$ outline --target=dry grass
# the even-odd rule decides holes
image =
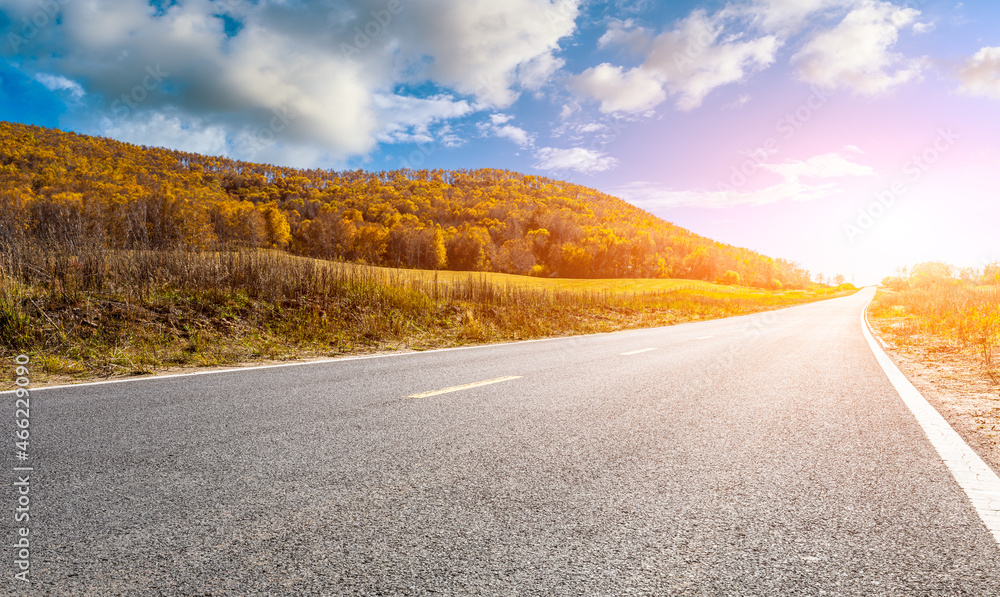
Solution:
[[[895,344],[902,346],[921,346],[931,352],[959,352],[978,363],[979,373],[996,384],[1000,384],[1000,373],[997,361],[997,349],[1000,344],[1000,285],[980,286],[951,279],[919,284],[907,284],[893,290],[880,289],[870,309],[869,313],[881,332]]]
[[[869,310],[869,319],[876,334],[889,343],[888,351],[903,372],[958,433],[988,462],[1000,471],[1000,385],[996,362],[996,349],[999,341],[997,321],[1000,309],[1000,287],[945,277],[930,279],[911,276],[909,280],[899,278],[887,279],[888,284],[879,290]]]
[[[384,350],[419,349],[654,326],[754,312],[843,294],[833,290],[769,292],[683,280],[548,280],[500,274],[477,274],[376,268],[296,257],[282,252],[252,250],[221,252],[163,251],[116,251],[98,247],[48,248],[21,245],[0,251],[0,356],[7,360],[23,351],[39,364],[39,380],[137,375],[175,367],[228,365],[236,363],[337,355]]]

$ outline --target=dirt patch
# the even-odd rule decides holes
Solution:
[[[911,382],[976,452],[1000,475],[1000,386],[985,375],[980,358],[970,351],[966,351],[945,340],[928,334],[908,333],[902,337],[898,333],[907,326],[902,319],[887,317],[870,319],[873,330],[887,345],[886,351],[895,363]]]

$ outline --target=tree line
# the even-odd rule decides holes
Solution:
[[[693,234],[613,196],[577,184],[497,169],[447,170],[339,171],[291,168],[135,145],[52,129],[0,122],[0,243],[32,242],[67,245],[97,244],[111,248],[134,249],[258,247],[278,249],[305,256],[399,267],[502,272],[527,275],[584,278],[652,277],[688,278],[765,288],[802,288],[810,283],[809,273],[796,264]]]

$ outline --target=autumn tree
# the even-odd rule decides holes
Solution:
[[[572,183],[492,168],[452,170],[341,171],[293,168],[135,145],[19,124],[0,122],[0,238],[29,237],[41,242],[86,242],[126,248],[161,248],[268,247],[318,257],[411,267],[502,271],[540,275],[623,277],[685,277],[714,281],[734,272],[745,286],[802,288],[810,283],[809,273],[795,264],[703,238],[612,196]]]

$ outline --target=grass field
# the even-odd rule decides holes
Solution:
[[[869,311],[871,320],[883,337],[898,346],[920,348],[927,354],[956,357],[963,356],[979,374],[996,384],[1000,384],[1000,364],[997,359],[1000,341],[1000,292],[995,287],[974,289],[957,296],[941,296],[937,293],[911,293],[895,291],[880,291]]]
[[[465,283],[470,277],[483,279],[491,284],[503,286],[509,285],[525,289],[552,291],[573,291],[622,293],[671,291],[681,289],[694,289],[709,292],[731,293],[736,292],[758,292],[763,295],[769,292],[710,283],[698,280],[674,279],[589,279],[545,278],[488,272],[464,272],[446,271],[404,270],[389,268],[355,265],[351,267],[362,268],[377,275],[390,276],[398,276],[428,282],[436,280],[441,284],[458,283]]]
[[[132,252],[77,248],[54,250],[24,247],[0,252],[0,355],[8,362],[19,353],[29,354],[41,381],[145,374],[177,367],[199,367],[393,350],[423,349],[655,326],[755,312],[849,293],[853,289],[817,287],[807,291],[767,291],[684,280],[592,280],[544,279],[503,274],[389,269],[316,260],[274,251],[195,252],[181,251]]]
[[[968,273],[963,279],[954,277],[952,268],[938,262],[916,265],[908,277],[886,278],[869,310],[869,316],[884,335],[894,343],[901,346],[918,345],[932,353],[960,353],[978,364],[979,374],[989,379],[995,384],[1000,384],[1000,365],[997,352],[1000,345],[1000,279],[985,271]]]

